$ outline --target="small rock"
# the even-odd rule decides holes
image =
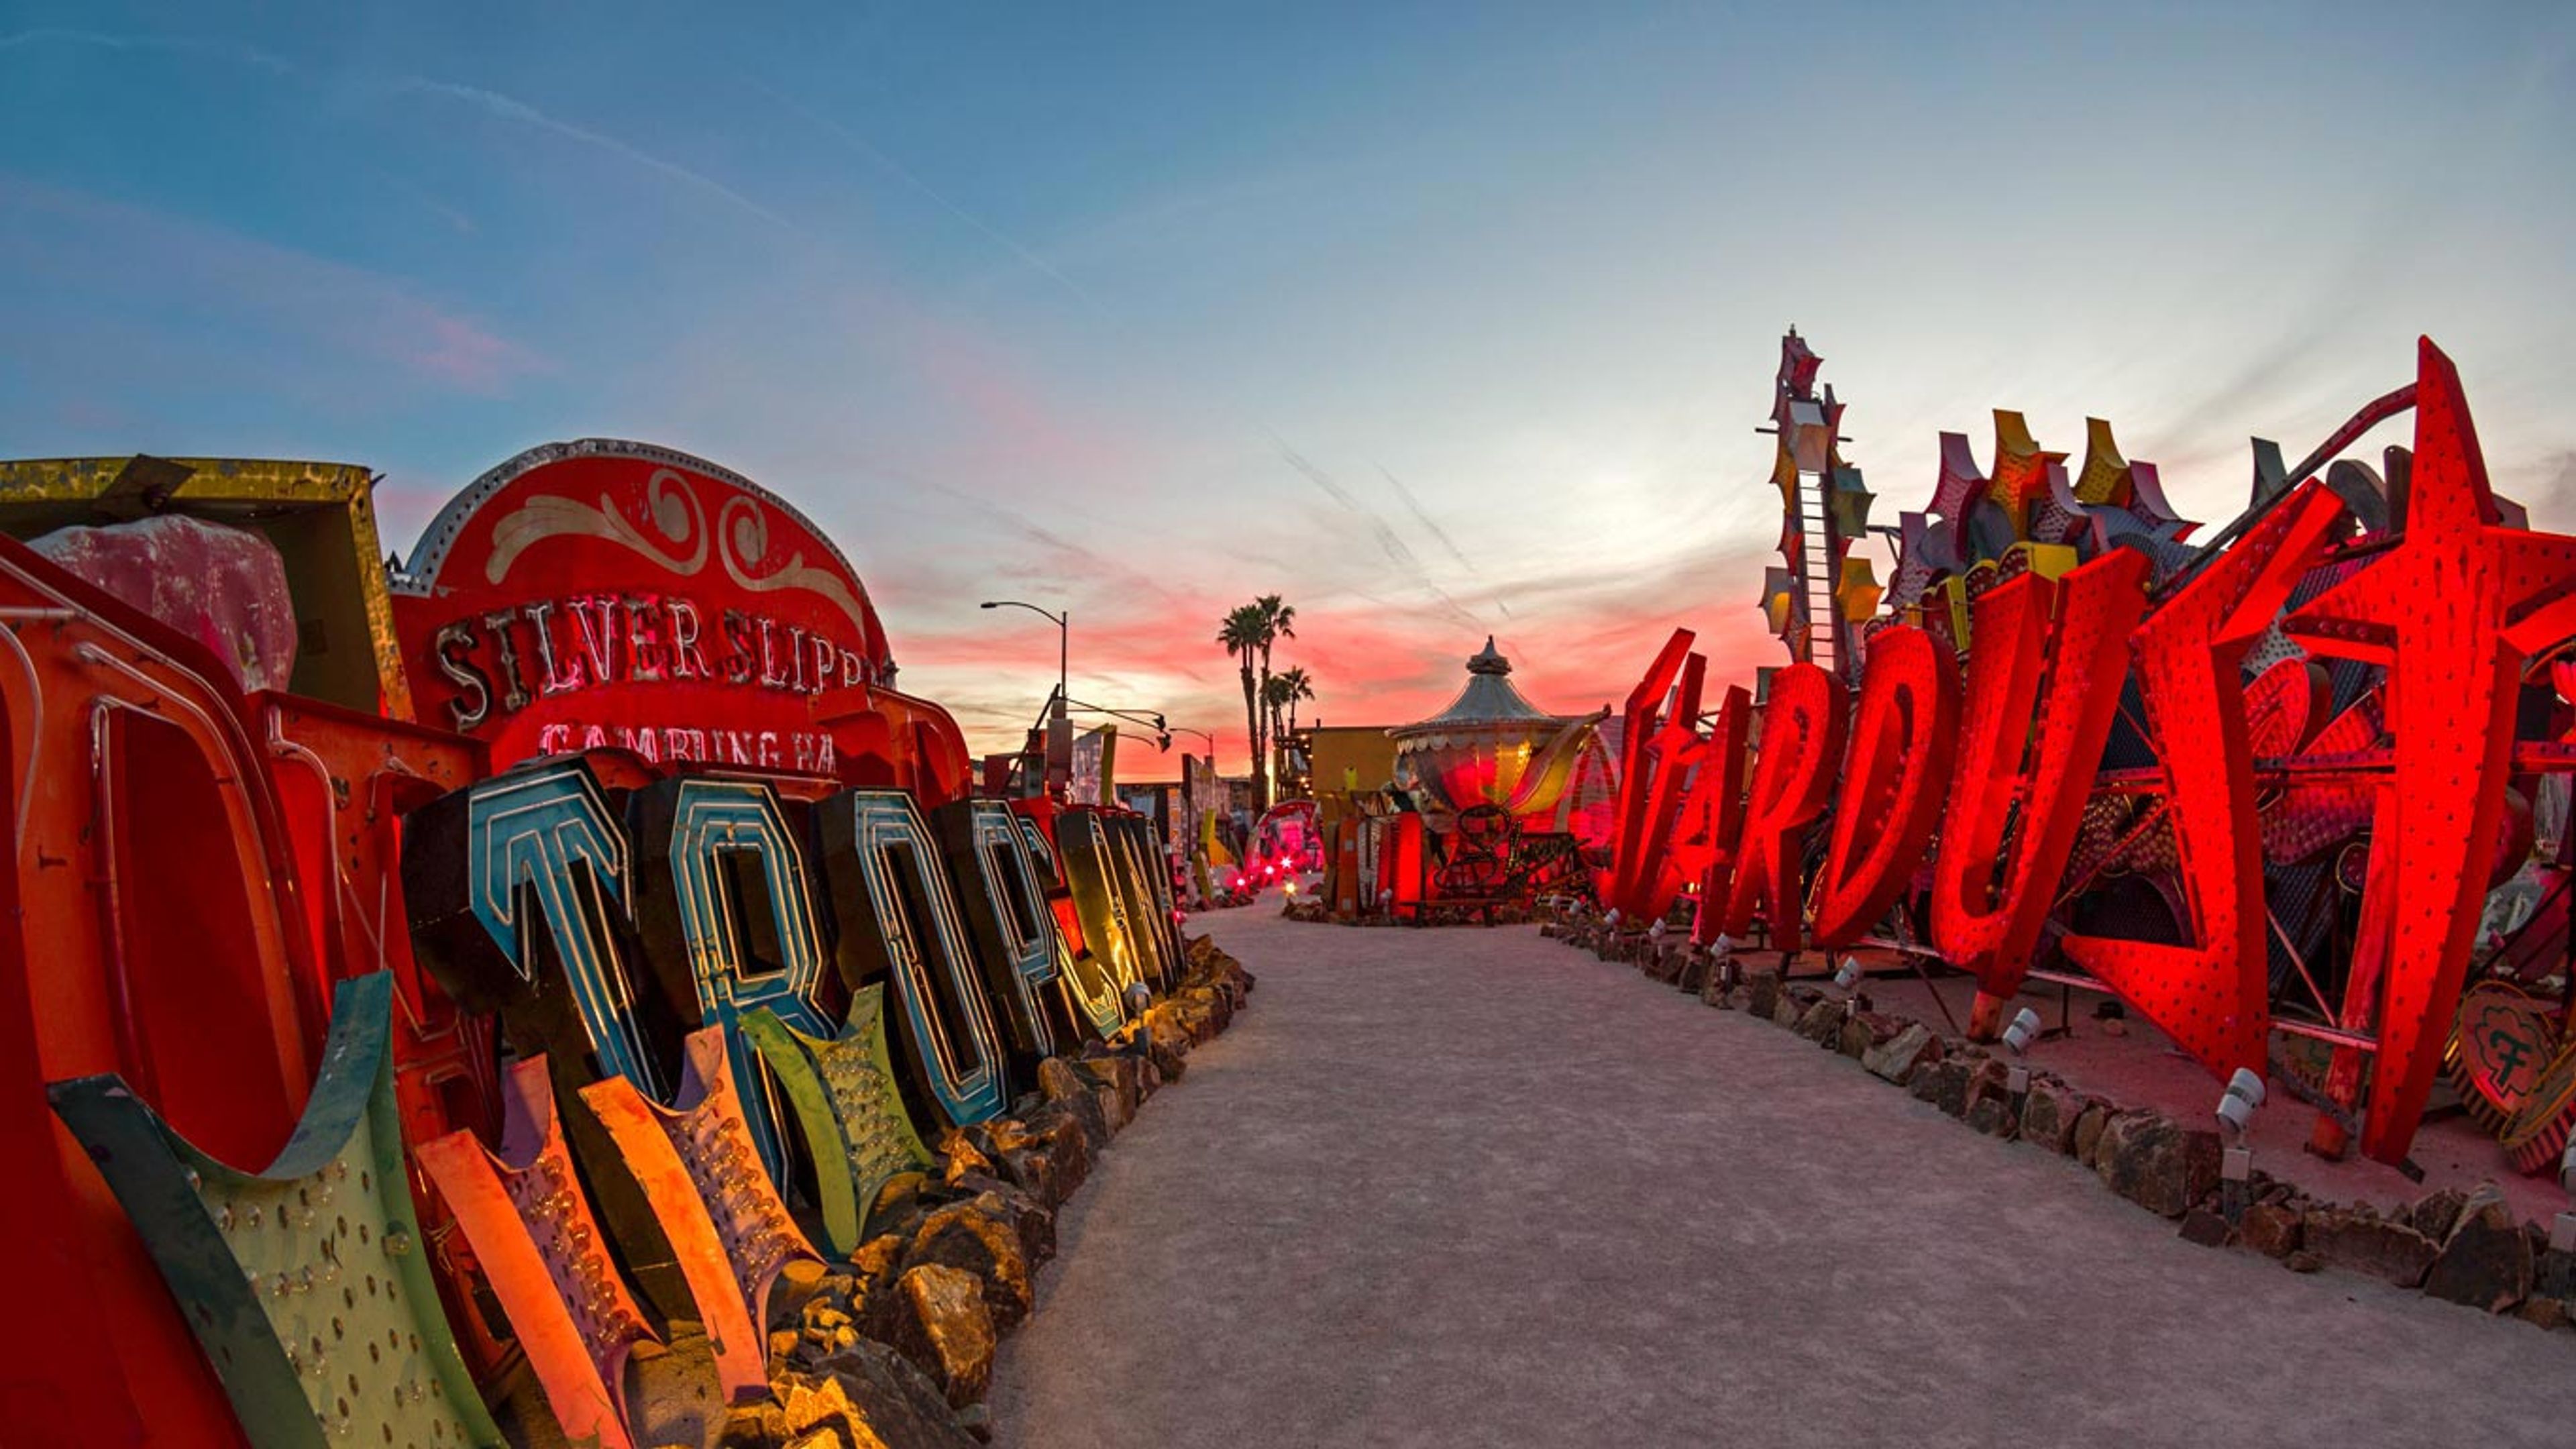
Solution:
[[[1109,1147],[1112,1129],[1097,1097],[1071,1064],[1060,1058],[1047,1058],[1039,1064],[1038,1080],[1049,1110],[1071,1117],[1081,1127],[1088,1150],[1094,1154]]]
[[[2432,1296],[2496,1314],[2519,1305],[2532,1291],[2533,1263],[2529,1242],[2497,1187],[2484,1183],[2466,1198],[2425,1279],[2423,1291]]]
[[[2015,1136],[2019,1128],[2019,1118],[2009,1098],[1998,1095],[1989,1095],[1978,1098],[1963,1117],[1967,1125],[1981,1134],[2007,1140]]]
[[[2165,1217],[2180,1217],[2218,1185],[2223,1145],[2215,1132],[2188,1129],[2154,1112],[2136,1111],[2117,1114],[2106,1125],[2096,1149],[2096,1171],[2113,1191]]]
[[[1744,976],[1744,988],[1747,993],[1746,1010],[1754,1015],[1767,1018],[1775,1015],[1781,992],[1781,980],[1777,970],[1748,970]]]
[[[969,1272],[979,1280],[996,1333],[1008,1334],[1024,1321],[1034,1304],[1032,1265],[1015,1225],[980,1210],[975,1200],[947,1205],[930,1214],[908,1244],[904,1259],[905,1270],[930,1262]]]
[[[779,1449],[787,1443],[793,1431],[788,1428],[785,1412],[781,1404],[772,1402],[737,1406],[729,1410],[717,1441],[717,1449]]]
[[[963,1174],[975,1172],[991,1173],[994,1169],[992,1161],[965,1132],[953,1128],[941,1140],[938,1148],[946,1160],[944,1180],[953,1186]]]
[[[1027,1123],[1003,1120],[994,1126],[991,1136],[1004,1176],[1049,1209],[1058,1206],[1078,1189],[1087,1176],[1089,1161],[1087,1138],[1082,1126],[1055,1103],[1040,1108]]]
[[[1121,1130],[1135,1115],[1146,1095],[1143,1074],[1144,1063],[1137,1057],[1124,1053],[1111,1052],[1086,1058],[1082,1064],[1083,1069],[1095,1078],[1110,1085],[1119,1100],[1119,1107],[1107,1112],[1113,1128]]]
[[[2430,1193],[2414,1205],[2408,1218],[2414,1228],[2428,1238],[2440,1243],[2448,1238],[2458,1221],[2467,1201],[2467,1195],[2457,1189],[2443,1188]]]
[[[1937,1072],[1924,1074],[1931,1079],[1934,1094],[1927,1099],[1946,1114],[1964,1119],[1977,1102],[2004,1093],[2008,1069],[2000,1062],[1990,1058],[1966,1055],[1944,1059]]]
[[[1937,1104],[1946,1096],[1955,1096],[1964,1102],[1966,1072],[1970,1069],[1964,1059],[1945,1058],[1928,1062],[1913,1072],[1907,1082],[1907,1091],[1918,1101]]]
[[[1055,1214],[1025,1192],[999,1180],[978,1178],[966,1184],[976,1195],[967,1201],[981,1214],[1009,1225],[1021,1242],[1023,1252],[1032,1265],[1051,1261],[1056,1253]]]
[[[825,1351],[841,1346],[855,1336],[855,1321],[850,1313],[831,1302],[819,1300],[808,1304],[803,1312],[798,1333],[803,1341]]]
[[[1712,966],[1705,974],[1699,994],[1703,1004],[1722,1009],[1735,1009],[1738,1004],[1738,989],[1724,986],[1724,974]]]
[[[2184,1214],[2178,1234],[2185,1240],[2206,1247],[2223,1247],[2230,1239],[2232,1230],[2225,1218],[2217,1212],[2196,1208]]]
[[[2089,1100],[2078,1115],[2069,1143],[2071,1155],[2087,1167],[2096,1167],[2099,1145],[2105,1133],[2111,1114],[2108,1104]]]
[[[906,1235],[888,1232],[869,1238],[852,1256],[850,1262],[856,1283],[850,1297],[863,1300],[867,1293],[891,1281],[896,1274],[907,1239]]]
[[[2324,1259],[2317,1253],[2302,1249],[2289,1253],[2283,1262],[2288,1269],[2296,1273],[2316,1273],[2324,1267]]]
[[[1905,1086],[1915,1077],[1923,1063],[1938,1063],[1943,1053],[1940,1039],[1920,1022],[1907,1024],[1893,1036],[1862,1056],[1863,1069],[1881,1078]]]
[[[1809,1005],[1784,991],[1775,999],[1771,1019],[1775,1025],[1794,1030],[1803,1020]]]
[[[1799,1038],[1830,1048],[1838,1047],[1846,1009],[1843,1002],[1832,1000],[1820,1000],[1807,1008],[1794,1029]]]
[[[2069,1152],[2083,1105],[2080,1096],[2060,1079],[2035,1074],[2022,1104],[2020,1138],[2061,1154]]]
[[[2284,1259],[2301,1246],[2303,1213],[2282,1203],[2258,1202],[2248,1208],[2239,1227],[2240,1239],[2244,1246],[2267,1257]]]
[[[1865,1061],[1870,1052],[1889,1042],[1909,1024],[1902,1019],[1883,1013],[1864,1009],[1855,1013],[1844,1026],[1840,1046],[1843,1054],[1857,1061]]]
[[[927,1263],[907,1269],[896,1282],[895,1290],[872,1305],[869,1336],[881,1339],[928,1375],[952,1408],[980,1399],[987,1387],[997,1340],[982,1283],[970,1272],[941,1264]]]
[[[1048,1101],[1061,1101],[1089,1094],[1091,1084],[1084,1081],[1074,1062],[1059,1056],[1044,1059],[1038,1064],[1037,1083],[1040,1094]]]
[[[2406,1223],[2385,1220],[2365,1207],[2320,1207],[2308,1211],[2303,1224],[2303,1249],[2338,1267],[2378,1277],[2401,1287],[2414,1288],[2422,1282],[2438,1251],[2435,1244]]]
[[[856,1412],[856,1418],[891,1449],[968,1449],[976,1442],[936,1383],[911,1361],[883,1343],[863,1338],[856,1348],[833,1356],[818,1366],[818,1374],[837,1382]]]
[[[2571,1316],[2566,1300],[2555,1297],[2534,1297],[2522,1304],[2515,1312],[2522,1319],[2546,1330],[2564,1329],[2570,1326]]]

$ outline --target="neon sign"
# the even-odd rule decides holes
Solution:
[[[2522,770],[2576,770],[2576,752],[2517,730],[2528,670],[2576,635],[2576,541],[2511,524],[2491,492],[2453,365],[2426,340],[2415,385],[2369,406],[2299,471],[2277,470],[2268,495],[2223,550],[2191,550],[2150,465],[2122,460],[2097,422],[2080,477],[2032,442],[2017,415],[2000,414],[1995,477],[1978,471],[1963,439],[1946,435],[1931,515],[1907,515],[1887,614],[1857,619],[1864,660],[1850,745],[1839,745],[1842,678],[1804,660],[1844,637],[1800,632],[1811,612],[1788,583],[1766,594],[1797,661],[1774,677],[1748,795],[1738,798],[1743,729],[1725,709],[1709,734],[1698,728],[1705,662],[1678,630],[1630,695],[1620,827],[1602,894],[1633,918],[1663,913],[1703,862],[1700,938],[1763,926],[1777,948],[1851,944],[1892,925],[1897,945],[1926,949],[1909,924],[1928,917],[1928,952],[1973,974],[1980,989],[1971,1034],[1992,1037],[2004,1006],[2041,958],[2127,1000],[2215,1075],[2264,1065],[2273,1030],[2307,1030],[2336,1044],[2328,1097],[2356,1104],[2365,1056],[2371,1063],[2361,1148],[2375,1159],[2402,1162],[2450,1039],[2485,893],[2526,851],[2508,834],[2509,777]],[[2274,1010],[2275,939],[2311,974],[2272,907],[2270,870],[2293,868],[2368,826],[2368,868],[2347,986],[2304,1022]],[[2069,917],[2113,864],[2156,881],[2171,912],[2142,937],[2084,928]],[[2412,462],[2386,480],[2350,463],[2310,477],[2367,426],[2411,403],[2416,413]],[[1788,456],[1841,413],[1834,405],[1782,424],[1784,477],[1818,471]],[[1817,359],[1793,338],[1782,363],[1783,396],[1811,387]],[[1820,870],[1807,877],[1805,841],[1835,799]],[[1847,563],[1835,598],[1879,601]],[[2368,667],[2334,676],[2302,653]],[[2326,1118],[2319,1145],[2339,1147],[2340,1127]],[[1943,638],[1964,646],[1963,681]],[[1792,518],[1790,558],[1809,545]]]

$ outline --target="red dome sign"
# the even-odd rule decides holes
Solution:
[[[617,746],[657,763],[686,762],[836,774],[835,735],[822,721],[865,707],[870,691],[890,684],[895,668],[866,589],[839,550],[796,510],[744,478],[694,457],[643,444],[597,439],[532,448],[486,473],[438,514],[392,589],[396,628],[421,719],[489,740],[497,767],[535,755]]]

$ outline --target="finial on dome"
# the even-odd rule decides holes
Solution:
[[[1510,662],[1497,650],[1493,635],[1489,635],[1483,650],[1468,660],[1466,666],[1470,674],[1493,675],[1508,675],[1512,669]]]

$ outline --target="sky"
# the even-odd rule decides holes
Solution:
[[[1754,606],[1779,523],[1764,422],[1782,329],[1794,323],[1822,356],[1883,522],[1929,499],[1943,429],[1993,455],[1991,409],[2022,409],[2043,445],[2081,454],[2084,418],[2104,416],[2187,516],[2222,523],[2244,505],[2256,434],[2298,458],[2365,401],[2410,380],[2419,332],[2459,362],[2496,486],[2561,531],[2576,520],[2576,6],[1202,6],[0,4],[0,457],[166,454],[330,459],[372,466],[387,543],[403,550],[447,495],[526,446],[591,435],[662,442],[747,474],[808,512],[856,563],[886,623],[906,688],[948,705],[979,749],[1013,748],[1053,682],[1057,640],[1038,618],[975,606],[1005,596],[1070,611],[1072,695],[1214,732],[1228,770],[1244,758],[1240,685],[1212,636],[1229,606],[1277,592],[1299,611],[1273,662],[1309,670],[1327,724],[1399,724],[1441,708],[1490,632],[1540,706],[1573,713],[1619,699],[1674,625],[1696,628],[1721,682],[1783,659]],[[1186,735],[1168,757],[1122,747],[1122,777],[1172,776]]]

